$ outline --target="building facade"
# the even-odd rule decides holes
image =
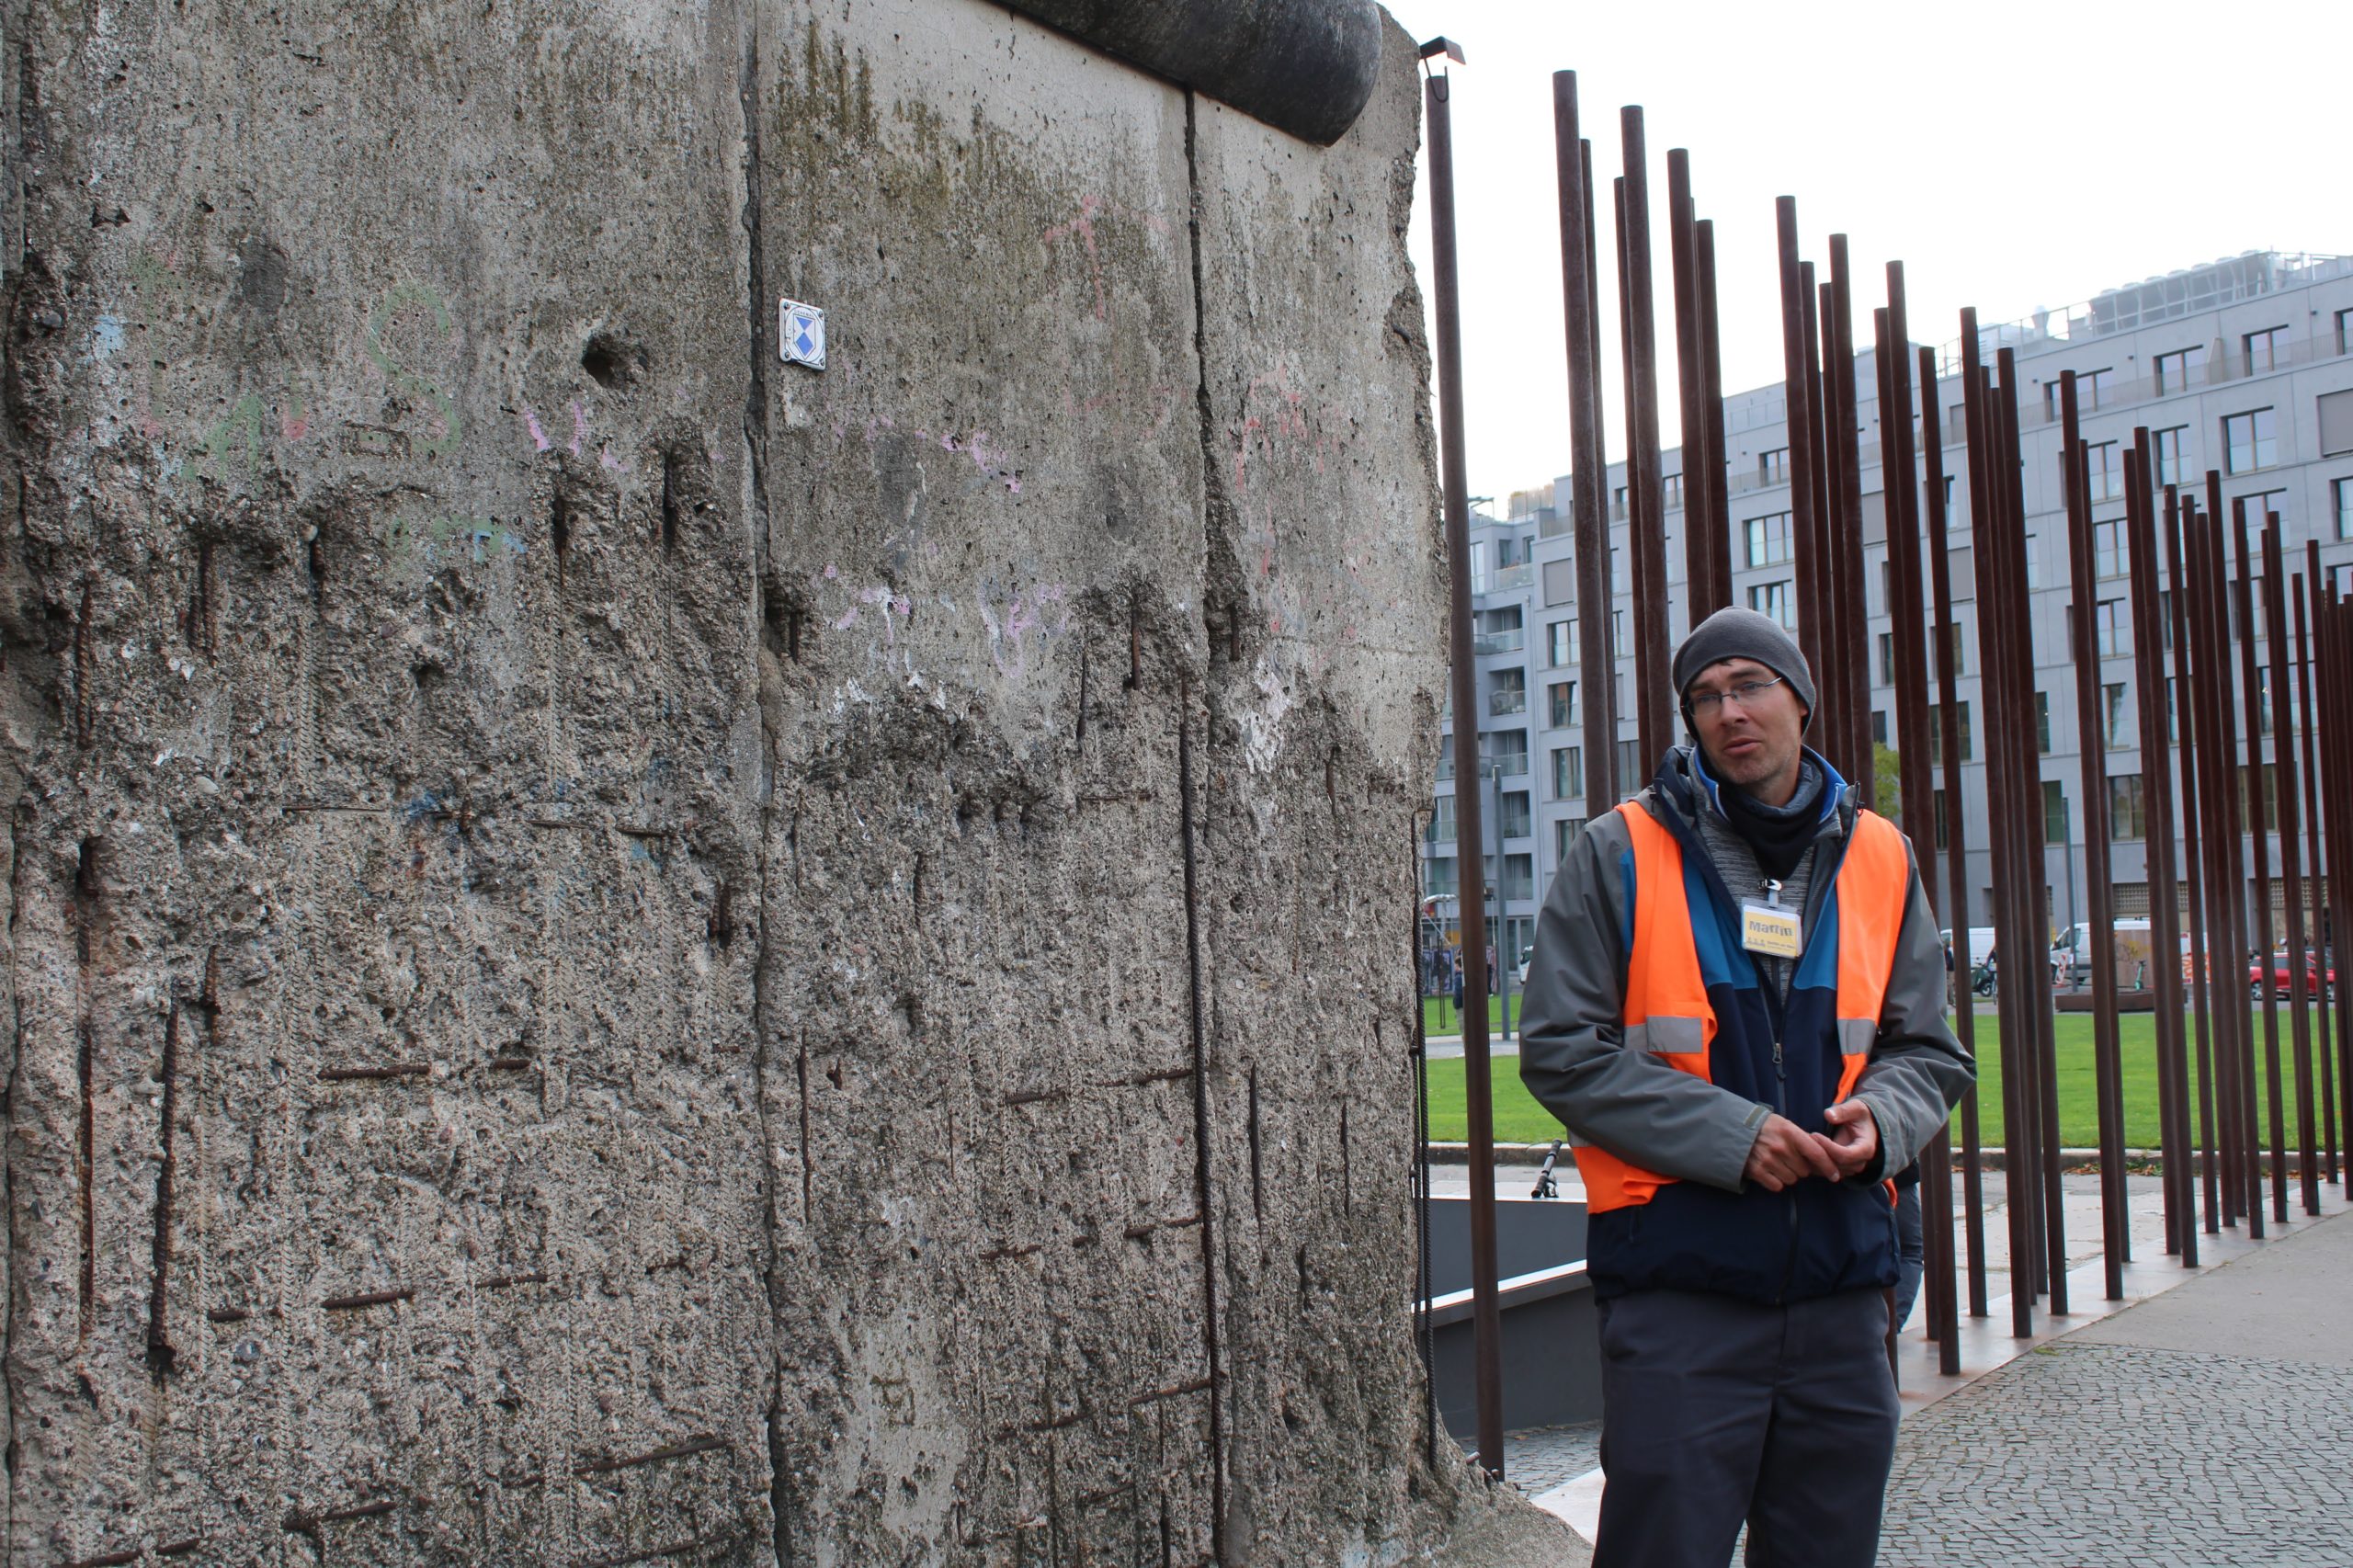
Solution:
[[[2060,376],[2074,369],[2090,468],[2098,584],[2092,657],[2098,659],[2108,789],[2120,917],[2148,912],[2142,757],[2124,542],[2123,460],[2138,426],[2150,428],[2161,481],[2200,486],[2209,469],[2221,471],[2226,519],[2243,499],[2254,528],[2267,510],[2280,516],[2288,571],[2302,574],[2307,540],[2320,540],[2323,568],[2342,593],[2353,593],[2353,257],[2314,257],[2247,253],[2106,292],[2076,307],[1982,331],[1984,355],[2009,347],[2018,354],[2031,625],[2046,815],[2048,905],[2053,932],[2087,916],[2075,664],[2068,611],[2072,592],[2061,468]],[[1529,950],[1538,903],[1586,816],[1615,802],[1587,798],[1582,703],[1597,679],[1613,683],[1620,795],[1646,785],[1660,759],[1637,756],[1624,464],[1607,470],[1611,551],[1611,658],[1605,671],[1581,668],[1570,504],[1574,474],[1472,517],[1474,598],[1491,936],[1516,962]],[[1779,383],[1725,399],[1734,600],[1795,626],[1796,601],[1786,400]],[[1984,824],[1987,811],[1978,726],[1982,659],[1968,530],[1969,500],[1957,345],[1941,355],[1937,397],[1949,510],[1965,821]],[[1874,734],[1894,744],[1889,571],[1873,355],[1856,358]],[[1425,885],[1449,926],[1458,862],[1449,713],[1435,811],[1425,841]],[[1680,450],[1664,454],[1671,642],[1685,635]],[[1968,835],[1970,923],[1988,924],[1990,857],[1983,825]],[[1940,859],[1930,882],[1948,913]]]

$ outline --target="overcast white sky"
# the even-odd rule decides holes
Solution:
[[[1678,441],[1665,153],[1688,147],[1698,214],[1715,222],[1726,392],[1781,380],[1774,200],[1796,197],[1804,252],[1826,277],[1828,233],[1847,233],[1856,276],[1857,343],[1867,347],[1889,257],[1904,259],[1914,339],[1941,345],[1958,336],[1957,310],[1973,303],[1988,324],[2061,306],[2123,283],[2249,249],[2353,254],[2353,181],[2346,176],[2353,10],[2344,0],[2277,0],[2251,6],[1999,1],[1927,6],[1821,0],[1807,4],[1569,4],[1550,0],[1385,0],[1408,33],[1455,38],[1470,62],[1452,69],[1470,490],[1496,499],[1568,471],[1568,445],[1551,72],[1575,69],[1586,134],[1594,141],[1610,457],[1623,456],[1608,179],[1622,169],[1618,108],[1643,104],[1649,149],[1664,442]],[[1425,185],[1412,242],[1427,304],[1431,288]]]

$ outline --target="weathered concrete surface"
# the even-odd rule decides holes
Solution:
[[[1410,807],[1425,791],[1442,651],[1420,315],[1403,247],[1416,98],[1411,49],[1392,27],[1374,101],[1336,147],[1319,151],[981,3],[455,5],[18,4],[7,6],[6,463],[0,467],[0,756],[10,797],[6,1561],[240,1563],[1561,1561],[1572,1551],[1548,1520],[1418,1453],[1420,1384],[1406,1329]],[[831,369],[777,363],[779,295],[829,310]]]

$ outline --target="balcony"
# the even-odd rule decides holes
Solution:
[[[1475,634],[1472,641],[1474,655],[1483,657],[1521,651],[1525,644],[1525,629],[1513,630]]]
[[[1531,562],[1498,568],[1492,576],[1484,592],[1496,593],[1533,587],[1535,581],[1535,567]]]
[[[1489,695],[1488,712],[1492,717],[1504,717],[1523,714],[1527,711],[1527,692],[1523,689],[1492,691]]]

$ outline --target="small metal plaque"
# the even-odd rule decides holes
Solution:
[[[826,365],[826,338],[824,311],[817,306],[784,298],[779,306],[779,351],[781,359],[823,371]]]

